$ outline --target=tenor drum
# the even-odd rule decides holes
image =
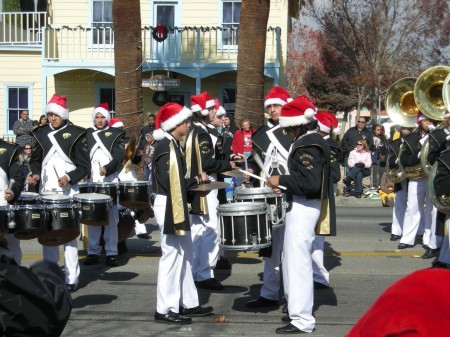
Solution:
[[[109,225],[109,211],[112,205],[112,198],[107,195],[96,193],[82,193],[74,195],[74,199],[80,203],[81,217],[80,221],[85,224],[89,225],[98,226]]]
[[[33,205],[17,205],[11,206],[14,214],[14,227],[12,231],[16,239],[23,240],[28,240],[37,238],[48,230],[47,228],[45,208],[44,206],[39,204]]]
[[[7,232],[9,228],[9,212],[10,212],[7,206],[0,206],[0,233],[2,234]]]
[[[284,225],[284,220],[286,213],[286,208],[282,196],[278,196],[271,188],[267,187],[263,187],[259,188],[239,188],[235,189],[234,194],[236,202],[266,202],[268,205],[267,209],[268,213],[268,220],[274,230]]]
[[[115,205],[117,204],[117,190],[118,186],[117,183],[113,182],[100,182],[96,183],[92,182],[90,183],[79,183],[79,189],[80,193],[98,193],[107,195],[111,197],[112,199],[112,204]]]
[[[46,223],[47,231],[42,234],[38,237],[38,242],[43,245],[48,246],[58,246],[70,242],[80,235],[79,206],[77,203],[73,203],[72,198],[66,195],[53,193],[48,191],[41,193],[40,198],[41,202],[45,209],[46,217]]]
[[[244,202],[240,203],[235,203],[219,205],[217,210],[221,232],[221,238],[220,243],[223,248],[228,250],[245,251],[262,249],[271,245],[271,229],[267,220],[267,204],[263,202]]]
[[[22,192],[19,197],[16,203],[20,205],[25,205],[38,204],[39,202],[40,196],[38,193],[30,192]]]
[[[147,181],[124,181],[119,183],[119,204],[125,207],[132,209],[142,209],[144,210],[150,208],[150,183]]]

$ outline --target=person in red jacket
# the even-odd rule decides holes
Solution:
[[[233,136],[232,149],[233,154],[232,154],[230,159],[241,159],[245,156],[247,157],[251,154],[252,148],[252,143],[251,139],[252,135],[257,131],[251,127],[249,119],[244,118],[240,122],[240,129],[235,132]]]

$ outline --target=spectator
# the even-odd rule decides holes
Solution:
[[[386,137],[384,133],[384,128],[380,124],[376,124],[372,126],[372,131],[374,143],[374,148],[372,154],[373,178],[373,186],[378,187],[380,186],[380,180],[382,175],[385,170],[388,151],[388,146]]]
[[[232,148],[233,136],[234,134],[238,129],[235,124],[234,118],[233,114],[231,114],[227,113],[225,117],[223,135],[223,159],[230,158],[230,157],[232,153]]]
[[[28,176],[32,174],[31,173],[29,166],[29,161],[32,154],[32,148],[30,143],[26,143],[23,148],[22,152],[19,156],[18,161],[21,168],[21,172],[24,179],[28,178]],[[28,192],[35,192],[37,191],[36,186],[31,186],[27,184],[26,186]]]
[[[29,112],[26,110],[21,111],[21,112],[21,118],[14,123],[13,127],[13,131],[16,136],[16,143],[22,147],[27,143],[31,144],[34,148],[35,140],[32,135],[33,127],[33,121],[29,117]]]
[[[367,144],[370,152],[374,148],[373,143],[373,139],[372,132],[366,128],[366,119],[363,117],[359,117],[358,120],[357,125],[348,129],[344,135],[342,141],[344,156],[346,158],[348,158],[350,152],[355,148],[358,141],[361,140],[365,140]]]
[[[370,175],[370,168],[372,164],[371,158],[371,154],[367,142],[364,140],[358,140],[355,149],[351,151],[348,160],[348,167],[351,169],[347,172],[347,176],[342,180],[348,187],[353,179],[354,182],[354,192],[356,198],[361,198],[362,192],[362,178]]]
[[[147,135],[148,134],[152,135],[154,130],[155,130],[155,115],[153,114],[149,114],[148,117],[148,124],[142,127],[142,128],[139,135],[139,140],[138,149],[142,152],[144,151],[144,147],[148,144]],[[147,168],[144,162],[143,169],[143,174],[144,180],[147,180],[148,176],[149,176],[148,167]]]
[[[38,126],[42,126],[47,124],[48,122],[48,120],[45,114],[41,115],[41,116],[39,120],[38,125]]]
[[[379,194],[380,195],[383,207],[393,207],[394,205],[394,183],[390,180],[387,172],[385,170],[382,175],[380,183]]]
[[[251,154],[252,148],[252,144],[251,137],[256,131],[255,129],[251,128],[249,119],[244,118],[240,122],[240,129],[235,132],[233,136],[232,148],[232,152],[235,156],[232,157],[238,160],[238,157],[247,157]]]
[[[144,145],[142,159],[143,157],[144,167],[144,173],[143,180],[148,180],[151,184],[152,180],[151,175],[153,153],[156,145],[155,142],[153,135],[151,133],[147,133],[146,136],[146,144]]]

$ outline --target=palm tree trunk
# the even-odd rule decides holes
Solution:
[[[247,117],[253,127],[258,127],[264,123],[264,110],[263,106],[264,92],[264,68],[267,26],[270,8],[270,0],[243,0],[241,7],[240,25],[239,30],[237,77],[236,110],[237,121]]]
[[[116,115],[122,119],[128,136],[137,136],[143,124],[142,79],[142,48],[141,31],[140,0],[113,0],[113,5],[112,10],[114,31],[115,67],[115,99]]]

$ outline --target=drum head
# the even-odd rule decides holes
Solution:
[[[120,181],[119,184],[119,186],[149,186],[150,184],[150,182],[148,181]]]
[[[18,200],[21,201],[30,201],[37,200],[39,199],[39,195],[38,193],[30,192],[22,192],[19,197]]]
[[[106,204],[112,202],[112,197],[109,196],[104,194],[98,193],[82,193],[74,195],[73,199],[80,202],[91,203],[102,203]]]
[[[270,187],[261,187],[259,188],[236,188],[234,191],[235,199],[238,200],[245,200],[249,199],[254,200],[260,199],[273,198],[277,197],[277,196]]]
[[[40,198],[43,203],[50,204],[61,204],[70,203],[71,197],[61,194],[41,194]]]

